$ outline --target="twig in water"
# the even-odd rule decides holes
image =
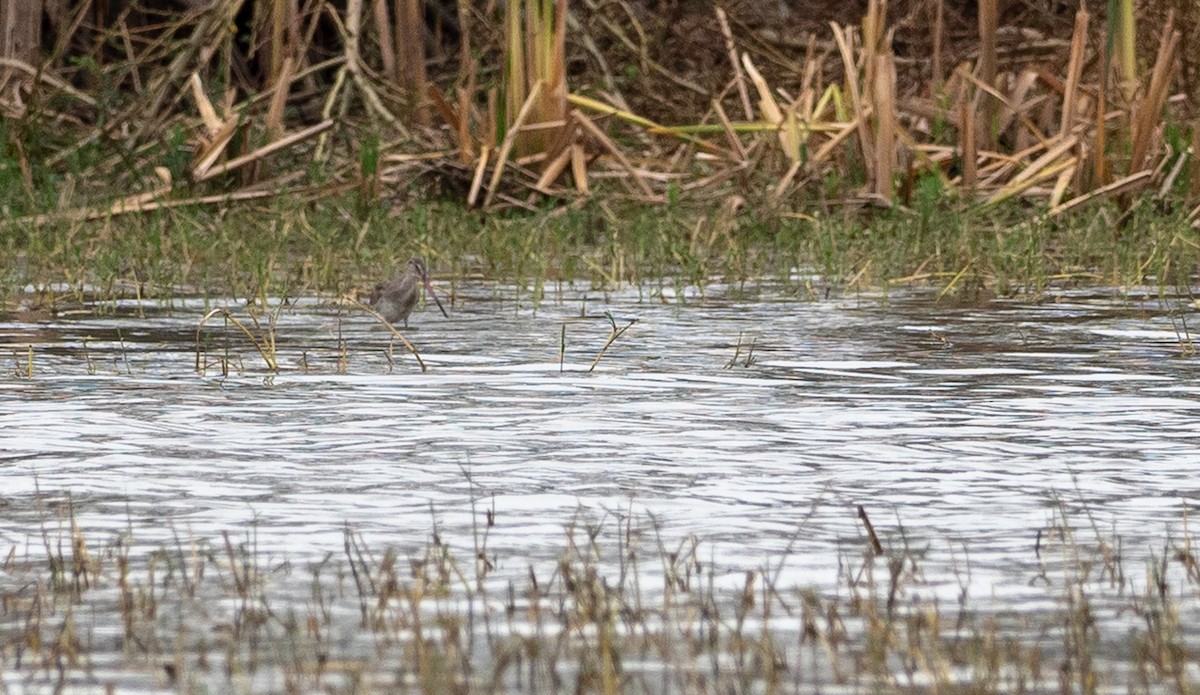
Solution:
[[[595,369],[609,347],[626,331],[639,321],[636,319],[631,319],[628,324],[623,327],[618,328],[611,312],[604,312],[612,326],[612,330],[605,344],[595,358],[588,371],[590,373]]]
[[[227,321],[232,323],[248,337],[266,364],[269,370],[278,371],[277,357],[275,353],[274,326],[275,321],[271,320],[269,329],[260,341],[248,327],[224,308],[216,308],[207,313],[200,321],[196,330],[196,372],[204,372],[201,360],[201,340],[203,328],[210,319],[217,315],[222,315]],[[255,323],[257,328],[257,319]]]
[[[882,556],[885,552],[883,547],[863,506],[858,504],[858,517],[863,523],[871,543],[873,552],[875,556]]]
[[[337,374],[346,374],[348,366],[348,350],[347,343],[343,335],[343,326],[340,308],[339,312],[337,328],[338,360],[337,367]],[[390,347],[389,349],[389,367],[391,362]]]
[[[566,323],[564,322],[561,327],[560,340],[559,360],[560,374],[564,369],[565,353]]]
[[[1187,319],[1186,314],[1182,311],[1173,310],[1168,312],[1168,317],[1171,321],[1173,330],[1176,334],[1181,357],[1194,357],[1197,353],[1197,348],[1191,336],[1190,330],[1187,324]]]
[[[87,366],[87,373],[90,375],[96,375],[96,370],[95,365],[91,357],[88,345],[88,337],[84,336],[82,344],[83,350]]]
[[[422,372],[428,371],[427,367],[413,345],[390,323],[380,314],[370,307],[353,298],[344,298],[344,301],[348,301],[375,318],[392,332],[393,336],[399,339],[408,349],[413,355],[417,361]]]
[[[132,374],[128,359],[126,346],[123,339],[123,334],[119,328],[117,332],[118,339],[121,350],[121,355],[122,361],[125,367],[126,374]]]
[[[724,369],[731,369],[737,366],[742,353],[743,339],[743,333],[739,332],[738,342],[735,347],[735,355],[724,365]],[[750,367],[754,361],[753,353],[757,337],[751,339],[747,347],[747,352],[744,360],[741,365],[744,367]]]
[[[369,612],[367,602],[367,595],[364,588],[364,583],[360,575],[356,560],[361,560],[361,552],[356,559],[354,551],[353,532],[348,522],[343,532],[344,550],[351,572],[357,592],[362,625],[367,626]]]

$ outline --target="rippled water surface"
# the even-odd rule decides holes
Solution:
[[[813,300],[712,287],[701,297],[658,296],[658,291],[561,292],[534,306],[509,288],[467,284],[459,287],[448,321],[434,311],[418,311],[407,334],[429,368],[424,374],[403,347],[389,352],[389,333],[372,319],[313,299],[283,307],[276,327],[280,372],[272,376],[242,333],[214,316],[202,330],[204,374],[197,374],[197,327],[210,302],[104,304],[54,316],[0,315],[5,377],[0,382],[0,541],[20,552],[36,552],[43,528],[61,523],[60,508],[69,493],[76,524],[97,537],[123,532],[147,549],[185,537],[253,536],[256,550],[269,560],[317,559],[343,550],[347,525],[371,545],[415,553],[436,531],[449,545],[469,548],[483,510],[495,510],[488,545],[504,561],[497,576],[522,576],[528,566],[553,564],[571,520],[653,519],[668,546],[696,533],[720,577],[739,582],[746,570],[781,561],[781,583],[835,590],[840,556],[866,542],[856,510],[861,504],[885,542],[925,547],[936,556],[969,558],[970,578],[930,576],[931,589],[953,597],[964,580],[981,600],[1017,605],[1029,593],[1039,535],[1062,518],[1119,535],[1131,554],[1159,551],[1196,496],[1200,451],[1198,362],[1186,357],[1180,304],[1100,292],[1062,292],[1039,303],[997,301],[965,307],[937,301],[931,294]],[[635,321],[607,350],[593,371],[588,370],[613,330]]]

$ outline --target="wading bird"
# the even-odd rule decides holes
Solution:
[[[412,257],[407,263],[403,274],[376,286],[370,296],[369,303],[387,321],[393,325],[402,320],[406,328],[408,317],[417,303],[421,284],[433,299],[444,316],[448,319],[448,315],[430,284],[425,264],[420,257]]]

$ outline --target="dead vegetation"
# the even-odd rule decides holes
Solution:
[[[1172,538],[1142,561],[1129,558],[1128,546],[1061,510],[1029,542],[1029,557],[1010,558],[1015,583],[983,588],[973,576],[969,541],[920,542],[891,522],[874,526],[860,506],[862,535],[844,540],[834,586],[797,586],[785,570],[812,563],[787,551],[756,566],[731,566],[695,535],[674,539],[651,518],[568,519],[560,546],[541,558],[496,550],[488,539],[496,526],[522,523],[493,508],[472,509],[474,532],[452,539],[438,532],[406,549],[372,549],[358,532],[347,527],[341,551],[293,549],[295,557],[265,550],[254,529],[198,539],[170,531],[163,546],[144,545],[132,527],[105,540],[81,530],[70,499],[46,501],[59,512],[5,554],[0,592],[0,634],[7,687],[66,690],[138,688],[184,692],[365,692],[786,693],[831,692],[918,693],[1010,693],[1191,692],[1197,566],[1191,533]]]
[[[1023,197],[1051,217],[1103,198],[1127,205],[1132,192],[1149,191],[1162,200],[1200,203],[1195,60],[1186,50],[1200,14],[1194,3],[1113,2],[1114,16],[1098,16],[1051,2],[982,0],[974,17],[940,0],[803,5],[796,10],[743,1],[709,13],[683,3],[615,3],[520,0],[421,4],[416,0],[276,3],[218,0],[163,11],[135,4],[100,5],[42,2],[54,34],[41,37],[39,49],[0,59],[4,175],[14,184],[4,206],[21,223],[93,218],[183,206],[223,206],[280,196],[311,200],[357,190],[370,200],[401,205],[409,196],[449,195],[471,206],[532,208],[548,200],[566,205],[597,192],[655,204],[683,197],[743,201],[787,215],[808,210],[813,203],[905,206],[921,180],[986,206]]]

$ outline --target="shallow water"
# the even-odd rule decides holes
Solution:
[[[803,301],[769,290],[746,293],[714,285],[701,297],[647,290],[606,293],[564,290],[533,306],[511,287],[460,285],[448,320],[427,309],[414,315],[408,335],[429,368],[423,372],[372,318],[309,298],[282,307],[276,327],[281,373],[270,374],[243,334],[214,317],[202,330],[204,374],[196,373],[197,326],[211,302],[105,304],[56,317],[0,316],[5,376],[0,382],[0,541],[20,553],[39,553],[42,528],[61,526],[66,498],[83,533],[100,539],[126,533],[144,551],[187,537],[213,539],[225,532],[251,539],[267,563],[316,559],[343,551],[347,526],[373,547],[418,553],[436,533],[452,547],[471,549],[485,508],[496,512],[486,545],[502,561],[493,578],[505,582],[535,567],[553,567],[571,520],[652,519],[666,547],[696,534],[720,582],[738,586],[747,571],[778,565],[780,583],[836,592],[843,558],[868,542],[856,508],[864,507],[885,545],[907,544],[947,567],[970,566],[968,578],[943,570],[926,576],[926,590],[951,601],[965,586],[981,606],[1037,610],[1035,545],[1062,524],[1119,537],[1132,558],[1163,551],[1164,538],[1181,533],[1185,510],[1200,493],[1194,475],[1200,463],[1200,392],[1196,361],[1183,356],[1188,302],[1094,291],[1062,291],[1038,303],[1007,301],[955,307],[923,293]],[[635,321],[588,371],[612,330]]]

